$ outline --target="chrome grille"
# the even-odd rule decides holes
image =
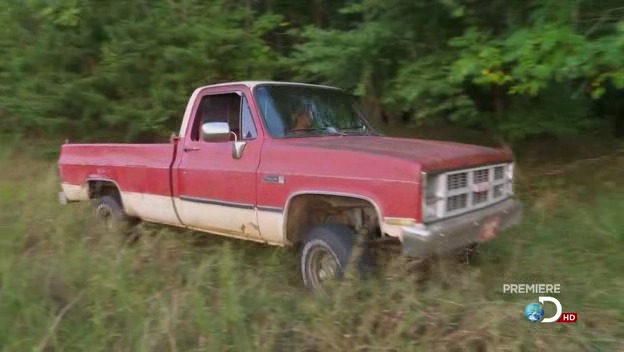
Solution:
[[[473,192],[473,196],[472,197],[473,201],[472,203],[473,205],[477,205],[488,201],[488,197],[489,193],[488,191],[485,191],[481,192]]]
[[[512,164],[498,164],[460,170],[455,170],[440,174],[426,175],[423,203],[423,209],[427,209],[426,219],[439,219],[464,213],[476,209],[481,208],[505,199],[512,195]]]
[[[454,211],[458,209],[461,209],[466,207],[467,203],[467,195],[465,194],[459,194],[461,195],[452,196],[447,199],[446,206],[446,210],[447,212]]]
[[[503,166],[499,166],[494,168],[494,178],[495,180],[499,180],[504,178],[504,168]]]
[[[467,174],[465,173],[459,173],[457,174],[452,174],[448,176],[447,183],[447,190],[451,191],[452,190],[463,188],[467,186]]]
[[[479,170],[473,171],[473,183],[477,184],[481,183],[486,182],[489,180],[489,169],[483,169]]]

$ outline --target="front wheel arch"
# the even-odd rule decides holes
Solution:
[[[283,227],[283,236],[286,243],[297,247],[301,246],[307,232],[316,225],[328,223],[335,223],[335,220],[315,221],[310,217],[315,214],[324,213],[332,208],[337,203],[340,207],[349,206],[356,208],[367,208],[370,221],[368,224],[369,232],[381,232],[382,224],[382,212],[379,203],[371,198],[357,194],[319,191],[303,191],[292,193],[289,197],[284,208]],[[346,225],[350,225],[355,228],[359,228],[358,225],[345,222],[340,222]],[[324,209],[319,212],[314,210],[320,206]],[[383,237],[383,232],[379,234]]]

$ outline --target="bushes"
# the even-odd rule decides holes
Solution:
[[[294,79],[338,85],[364,97],[376,122],[381,124],[383,115],[400,124],[405,116],[413,122],[442,118],[459,123],[481,126],[513,140],[536,134],[578,133],[596,124],[596,115],[589,111],[597,100],[602,115],[612,116],[616,126],[622,119],[617,106],[624,83],[624,27],[621,23],[622,10],[617,1],[535,2],[418,0],[312,2],[299,4],[283,0],[202,1],[198,0],[114,2],[87,0],[68,0],[53,2],[7,0],[0,12],[0,109],[1,129],[90,140],[153,140],[176,132],[188,96],[196,86],[223,81],[258,79]],[[529,112],[539,120],[527,120],[522,117]],[[565,109],[572,104],[580,109]]]

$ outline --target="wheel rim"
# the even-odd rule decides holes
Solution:
[[[110,231],[114,229],[114,218],[112,209],[109,207],[105,205],[100,205],[96,210],[96,215],[98,219],[102,222],[106,229]]]
[[[336,278],[340,270],[340,266],[334,255],[327,249],[321,246],[316,246],[310,250],[307,266],[307,270],[311,285],[315,288],[320,287],[323,282]]]

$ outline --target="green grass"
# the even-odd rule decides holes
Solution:
[[[400,259],[387,264],[377,277],[364,281],[348,279],[333,288],[329,294],[312,294],[301,288],[296,254],[287,250],[151,225],[141,225],[142,239],[133,246],[123,246],[117,237],[106,235],[93,223],[88,205],[59,206],[56,202],[58,183],[54,162],[40,156],[17,155],[4,148],[0,154],[0,293],[0,351],[218,351],[229,350],[254,351],[417,351],[471,350],[482,351],[548,351],[624,351],[624,159],[615,157],[579,164],[552,175],[550,162],[530,169],[520,162],[518,190],[526,204],[526,222],[484,246],[482,256],[469,266],[438,261],[423,280],[422,273],[409,271]],[[563,310],[579,312],[578,324],[531,324],[523,319],[523,306],[537,300],[537,295],[502,295],[502,284],[516,282],[561,283]]]

